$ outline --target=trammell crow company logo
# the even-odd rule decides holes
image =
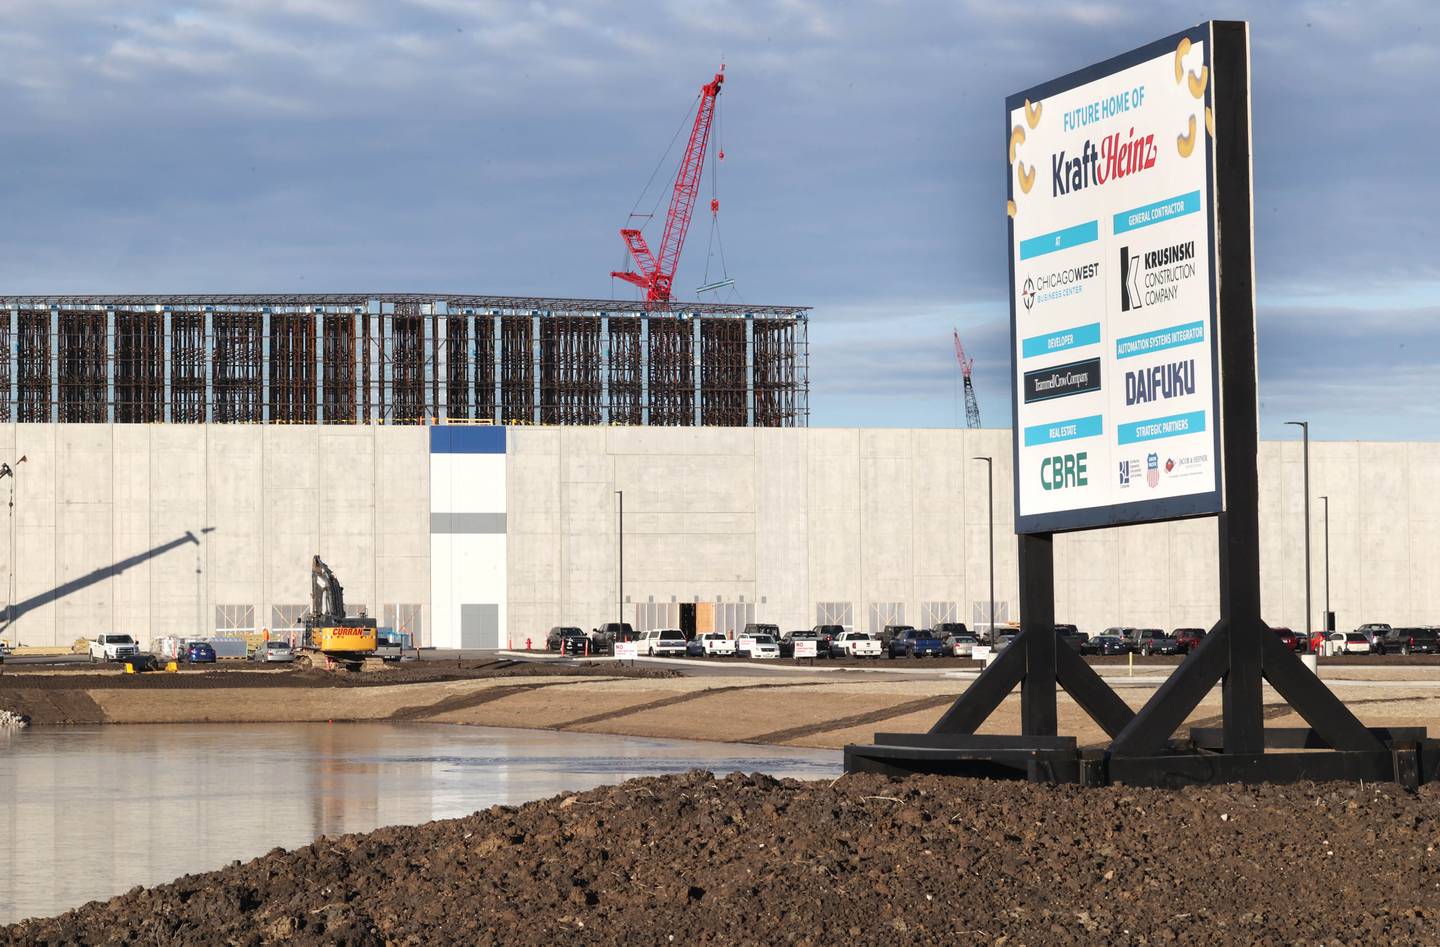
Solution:
[[[1158,455],[1152,452],[1146,455],[1146,478],[1148,485],[1152,488],[1158,487],[1160,477]]]
[[[1133,253],[1128,245],[1120,248],[1120,295],[1122,312],[1178,300],[1182,284],[1197,275],[1194,240],[1153,250]]]
[[[1101,390],[1100,359],[1094,358],[1025,373],[1024,402],[1030,403]]]

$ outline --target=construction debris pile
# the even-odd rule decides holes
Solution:
[[[649,779],[441,822],[334,838],[83,907],[54,919],[23,922],[0,931],[2,943],[415,943],[696,942],[913,943],[1307,942],[1404,943],[1440,941],[1436,792],[1428,786],[1415,796],[1388,785],[1331,784],[1167,790],[1050,788],[1033,784],[917,777],[901,781],[866,775],[816,783],[694,773]]]

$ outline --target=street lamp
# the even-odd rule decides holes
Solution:
[[[1310,489],[1308,441],[1308,421],[1286,421],[1286,425],[1299,426],[1302,430],[1303,443],[1304,485],[1304,507],[1305,527],[1304,536],[1306,589],[1305,600],[1305,624],[1304,633],[1308,636],[1312,629],[1313,614],[1311,610],[1311,566],[1310,543],[1311,522],[1310,517]]]
[[[617,592],[618,626],[616,630],[617,639],[621,636],[624,622],[623,591],[623,490],[615,490],[618,506],[618,528],[617,532],[618,542],[618,579]]]
[[[10,552],[9,565],[9,582],[6,611],[6,627],[12,626],[15,618],[14,612],[16,592],[16,566],[17,560],[15,519],[14,515],[15,499],[15,468],[27,461],[27,455],[22,455],[13,466],[8,463],[0,463],[0,479],[10,477],[10,492],[8,504]]]
[[[1324,544],[1325,612],[1324,624],[1326,633],[1334,630],[1331,626],[1332,618],[1330,608],[1330,568],[1329,545],[1328,512],[1328,496],[1319,497],[1323,502]]]
[[[990,642],[993,647],[996,641],[995,620],[994,574],[994,526],[993,503],[993,458],[988,456],[971,458],[976,461],[984,461],[987,465],[988,495],[988,514],[987,518],[989,542],[989,614]]]

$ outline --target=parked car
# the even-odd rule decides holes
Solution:
[[[778,645],[781,635],[778,625],[767,623],[747,623],[744,627],[740,635],[737,635],[737,639],[744,636],[769,635]]]
[[[1440,653],[1440,633],[1430,628],[1392,628],[1377,641],[1376,650],[1381,654]]]
[[[1165,634],[1164,630],[1157,628],[1133,628],[1127,630],[1126,643],[1130,650],[1140,655],[1163,654],[1179,654],[1179,645],[1176,639]]]
[[[812,630],[795,630],[785,634],[779,641],[780,657],[794,657],[795,641],[814,641],[816,646],[815,650],[817,658],[828,656],[828,647],[826,643],[818,633]]]
[[[1074,624],[1056,624],[1054,627],[1060,642],[1065,644],[1078,652],[1088,636],[1080,632]]]
[[[1128,653],[1129,649],[1125,639],[1119,635],[1104,634],[1090,637],[1082,644],[1080,650],[1080,654],[1107,655],[1120,655]]]
[[[994,646],[996,651],[1003,650],[1014,642],[1018,637],[1018,632],[1013,631],[1001,630],[996,641]]]
[[[879,636],[879,640],[882,646],[882,650],[888,649],[889,645],[896,637],[904,635],[905,632],[914,630],[913,626],[902,624],[884,626]]]
[[[1365,623],[1358,626],[1355,631],[1364,634],[1370,642],[1373,649],[1380,638],[1384,636],[1387,632],[1392,631],[1392,626],[1388,623],[1378,622],[1376,623]]]
[[[736,642],[725,634],[720,632],[707,632],[696,636],[692,643],[699,643],[702,654],[707,657],[714,656],[734,656],[736,652]]]
[[[386,662],[394,663],[402,660],[404,648],[403,639],[397,633],[378,632],[374,656],[380,658]]]
[[[843,625],[835,624],[817,624],[811,629],[820,636],[817,651],[823,656],[828,655],[833,641],[846,630]]]
[[[973,657],[973,648],[980,644],[975,636],[967,634],[959,634],[948,637],[945,641],[952,656],[959,657]]]
[[[1336,631],[1323,637],[1323,650],[1328,654],[1370,654],[1374,650],[1370,641],[1364,633],[1356,631],[1342,632]]]
[[[1272,627],[1272,631],[1279,637],[1284,645],[1289,649],[1293,651],[1299,651],[1299,639],[1291,629],[1286,627]]]
[[[613,647],[616,642],[630,642],[639,640],[630,623],[607,622],[592,631],[592,653],[613,653]]]
[[[762,659],[779,658],[780,654],[778,643],[775,637],[768,633],[742,634],[736,641],[736,652],[741,657]]]
[[[283,663],[292,662],[295,658],[294,652],[288,641],[274,639],[260,642],[252,656],[252,660],[263,663]]]
[[[881,642],[867,633],[850,631],[842,633],[831,643],[831,657],[870,658],[879,658],[883,650]]]
[[[566,647],[567,639],[575,638],[584,639],[588,638],[581,628],[573,626],[553,626],[549,631],[546,638],[546,649],[553,652],[566,653]],[[583,653],[586,648],[582,639],[579,652]]]
[[[928,655],[939,657],[944,653],[943,641],[931,630],[910,628],[890,639],[887,645],[887,654],[891,659],[906,656],[917,658]]]
[[[964,622],[940,622],[935,624],[934,631],[937,637],[944,639],[959,636],[970,636],[974,637]]]
[[[1177,628],[1170,634],[1177,642],[1179,653],[1187,654],[1197,646],[1207,633],[1205,629],[1192,627],[1190,628]]]
[[[184,661],[192,664],[216,662],[216,654],[214,649],[208,642],[198,641],[192,641],[186,645],[183,654]]]
[[[101,634],[91,641],[88,649],[90,661],[94,663],[102,661],[120,661],[137,656],[139,652],[139,645],[130,634],[112,634]]]
[[[661,656],[682,656],[686,654],[686,640],[683,632],[678,629],[652,629],[641,633],[638,643],[638,652],[650,657]]]

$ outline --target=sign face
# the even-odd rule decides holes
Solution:
[[[1052,532],[1220,512],[1216,298],[1209,28],[1207,24],[1011,97],[1007,101],[1016,525],[1018,533]]]
[[[635,660],[638,655],[638,644],[635,642],[615,642],[613,646],[615,658],[625,660]]]
[[[796,640],[794,643],[794,658],[815,658],[817,654],[816,640]]]

